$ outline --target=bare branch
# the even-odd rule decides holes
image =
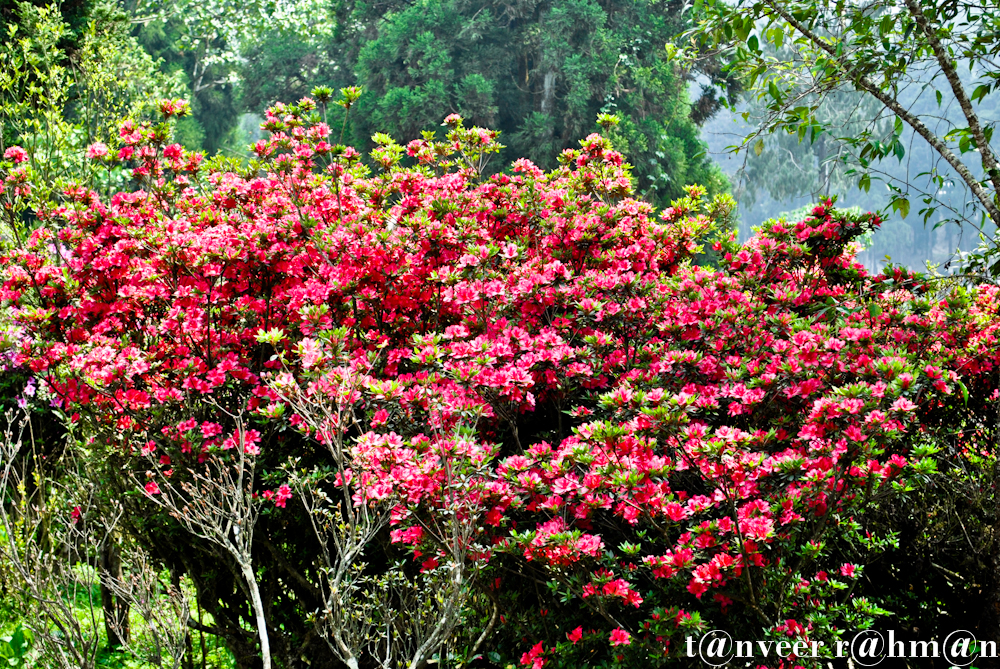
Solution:
[[[144,487],[146,498],[165,510],[189,532],[223,549],[235,562],[249,594],[261,647],[264,669],[271,668],[271,654],[264,607],[252,559],[253,532],[259,515],[258,502],[254,498],[255,460],[247,451],[246,429],[242,411],[234,415],[216,403],[217,409],[227,414],[235,423],[236,448],[230,463],[222,455],[207,460],[203,471],[188,470],[183,473],[173,472],[169,477],[159,473],[154,485]]]

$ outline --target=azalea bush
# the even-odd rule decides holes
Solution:
[[[823,641],[829,649],[844,631],[868,627],[887,612],[865,594],[865,564],[895,549],[900,539],[877,514],[927,491],[945,470],[990,459],[989,417],[997,398],[997,288],[963,288],[892,268],[872,277],[853,259],[853,241],[881,224],[877,216],[844,214],[824,201],[800,222],[771,221],[742,246],[728,229],[734,203],[695,186],[662,213],[631,197],[630,167],[603,136],[590,135],[549,173],[522,159],[504,173],[483,177],[485,162],[500,149],[497,133],[446,117],[443,140],[431,132],[404,146],[381,134],[368,160],[334,141],[313,100],[270,108],[251,164],[204,160],[171,142],[169,120],[187,110],[179,101],[164,101],[158,122],[122,126],[118,146],[92,145],[89,158],[102,166],[129,166],[136,187],[106,199],[85,186],[71,187],[60,205],[30,204],[15,153],[1,167],[9,202],[34,207],[43,223],[5,254],[2,296],[24,334],[13,358],[32,372],[103,470],[109,498],[123,499],[127,532],[176,573],[186,573],[240,666],[268,665],[325,667],[427,665],[654,666],[684,663],[685,636],[720,627],[737,638]],[[226,492],[221,471],[253,472]],[[358,92],[346,89],[341,104],[349,110]]]

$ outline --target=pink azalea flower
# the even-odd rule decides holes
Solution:
[[[631,645],[631,634],[621,628],[617,628],[611,632],[610,641],[612,646]]]
[[[97,159],[108,155],[108,148],[103,142],[96,142],[87,147],[86,155],[90,159]]]
[[[10,160],[17,164],[22,163],[28,160],[28,153],[22,146],[12,146],[5,151],[4,156],[5,159]]]

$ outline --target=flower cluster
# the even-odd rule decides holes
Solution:
[[[822,202],[803,222],[771,222],[743,246],[722,234],[714,245],[719,267],[693,262],[727,204],[697,188],[660,215],[631,195],[629,167],[605,138],[591,134],[550,173],[522,159],[509,174],[481,177],[482,158],[496,147],[496,134],[446,118],[448,142],[426,137],[402,147],[379,135],[370,170],[352,149],[328,143],[329,130],[306,100],[269,109],[264,125],[272,134],[252,147],[261,162],[245,175],[209,164],[172,143],[159,126],[125,125],[118,150],[92,145],[92,159],[134,162],[141,188],[103,201],[85,189],[72,190],[24,246],[5,256],[2,296],[28,337],[15,354],[63,400],[116,431],[133,454],[163,452],[165,464],[223,456],[237,445],[253,457],[267,448],[259,431],[238,432],[204,407],[226,398],[266,420],[287,420],[321,442],[344,426],[332,419],[317,426],[284,406],[289,392],[320,405],[350,406],[366,418],[353,444],[351,468],[336,484],[351,487],[355,505],[392,503],[391,543],[408,547],[430,569],[441,549],[433,518],[444,510],[476,531],[467,557],[484,569],[494,560],[517,560],[591,613],[520,650],[523,665],[539,669],[558,651],[570,664],[597,651],[616,661],[663,655],[679,631],[715,615],[791,621],[773,632],[808,637],[816,632],[796,622],[834,602],[840,581],[854,579],[861,567],[832,557],[824,536],[851,531],[851,516],[875,494],[915,483],[938,462],[929,436],[960,397],[968,406],[993,395],[1000,355],[996,288],[935,294],[924,279],[897,269],[872,277],[852,258],[851,240],[881,223],[875,215],[849,216]],[[284,508],[292,490],[283,485],[260,495]],[[170,101],[162,114],[178,115],[185,107]]]

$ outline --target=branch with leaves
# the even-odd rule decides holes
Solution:
[[[994,60],[995,29],[1000,11],[992,4],[958,6],[943,0],[905,0],[904,10],[885,0],[863,4],[843,3],[828,5],[770,0],[730,3],[711,1],[702,3],[705,19],[684,37],[729,57],[731,70],[741,75],[769,112],[742,144],[759,152],[766,134],[778,131],[810,135],[811,141],[824,135],[850,149],[862,189],[870,188],[873,162],[895,157],[901,161],[907,150],[901,134],[905,125],[948,164],[956,179],[972,194],[974,214],[960,216],[957,222],[978,228],[985,235],[974,265],[989,264],[993,274],[1000,272],[995,226],[1000,225],[1000,168],[991,136],[997,120],[988,120],[1000,79],[1000,70]],[[873,122],[886,113],[896,120],[893,134],[886,140],[866,132],[839,137],[823,115],[822,101],[836,91],[855,90],[876,101],[881,108]],[[925,89],[934,91],[938,109],[945,110],[954,102],[961,114],[953,119],[945,112],[929,112],[914,103]],[[892,189],[890,207],[905,218],[911,207],[908,183]],[[922,197],[925,223],[938,209],[946,210],[938,193]]]

